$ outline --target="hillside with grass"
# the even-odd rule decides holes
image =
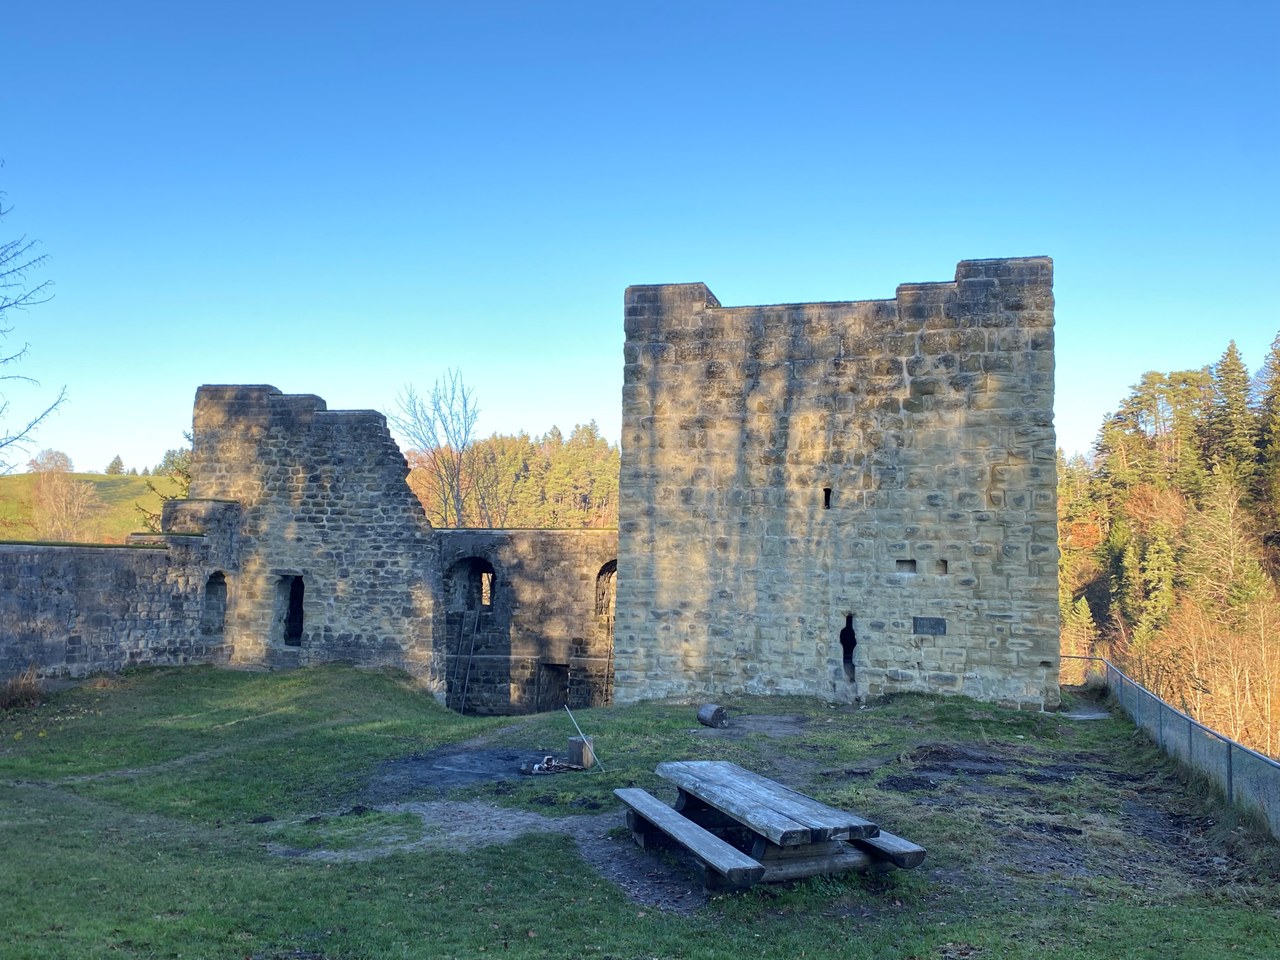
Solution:
[[[90,484],[97,501],[84,521],[76,525],[74,536],[60,539],[97,543],[122,543],[130,533],[144,531],[145,527],[135,505],[140,504],[149,511],[159,513],[162,499],[148,487],[148,479],[162,493],[172,496],[181,492],[178,482],[167,476],[150,477],[88,473],[72,473],[66,476],[72,482]],[[0,477],[0,541],[34,541],[43,539],[34,514],[38,473],[23,473]]]
[[[551,776],[515,775],[518,757],[562,753],[573,729],[563,713],[515,719],[465,717],[444,709],[403,675],[331,666],[275,674],[198,668],[152,670],[87,682],[52,696],[41,706],[0,712],[0,897],[5,917],[0,959],[194,956],[329,960],[504,956],[559,958],[841,958],[845,960],[1072,960],[1273,958],[1280,938],[1280,848],[1256,824],[1230,810],[1203,782],[1191,782],[1121,716],[1092,721],[1006,710],[960,698],[904,696],[858,708],[785,697],[726,700],[732,720],[725,730],[700,726],[691,704],[657,703],[579,711],[577,721],[593,738],[604,769]],[[929,848],[916,870],[818,877],[708,897],[679,858],[633,845],[612,790],[637,784],[670,803],[675,791],[653,773],[656,763],[677,759],[727,759],[876,822]]]

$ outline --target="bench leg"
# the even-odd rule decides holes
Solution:
[[[695,869],[704,890],[709,893],[724,892],[737,892],[747,889],[754,884],[750,881],[739,883],[730,882],[724,875],[711,869],[699,862],[695,862]]]
[[[780,847],[762,838],[758,838],[748,854],[765,866],[764,882],[796,879],[815,875],[842,872],[848,870],[866,870],[874,864],[872,856],[841,841],[829,841],[793,847]]]
[[[672,840],[663,832],[633,810],[626,810],[626,823],[632,834],[633,839],[639,848],[649,850],[665,850],[679,848],[679,844]]]

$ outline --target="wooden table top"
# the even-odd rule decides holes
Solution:
[[[672,761],[659,764],[655,773],[679,787],[683,792],[730,817],[778,846],[796,846],[833,840],[863,839],[878,836],[879,826],[856,815],[827,805],[728,761]]]

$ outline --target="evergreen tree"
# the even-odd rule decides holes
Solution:
[[[1244,482],[1250,480],[1256,468],[1257,454],[1257,422],[1250,404],[1250,377],[1233,339],[1220,360],[1212,370],[1212,398],[1203,434],[1206,460]]]
[[[1088,603],[1084,596],[1065,607],[1061,620],[1061,653],[1067,657],[1086,657],[1095,655],[1099,639],[1099,634]],[[1084,664],[1078,661],[1067,661],[1062,664],[1064,673],[1075,683],[1083,683],[1085,676]]]
[[[1140,682],[1208,725],[1271,753],[1280,747],[1280,594],[1274,577],[1280,563],[1280,345],[1278,335],[1250,393],[1248,375],[1234,341],[1214,366],[1172,373],[1147,373],[1101,427],[1092,463],[1059,461],[1060,618],[1063,654],[1084,653],[1095,636]]]
[[[1149,638],[1165,623],[1174,606],[1175,600],[1174,586],[1175,570],[1174,550],[1170,542],[1170,530],[1161,530],[1153,538],[1144,551],[1140,568],[1142,592],[1138,622],[1135,629],[1135,636]]]
[[[191,472],[193,455],[192,447],[167,450],[151,476],[167,476],[177,487],[177,493],[166,493],[157,488],[152,480],[147,481],[147,488],[160,499],[162,503],[170,500],[187,499],[192,478]],[[161,531],[161,513],[149,510],[140,503],[135,503],[134,508],[145,528],[152,533]],[[184,431],[184,437],[189,443],[193,443],[193,434]],[[148,476],[148,470],[144,468],[141,475]]]
[[[1166,373],[1146,372],[1115,414],[1105,421],[1097,443],[1097,457],[1103,478],[1118,495],[1143,483],[1173,489],[1193,498],[1202,492],[1207,473],[1197,443],[1198,422],[1213,389],[1209,368]]]
[[[117,454],[106,467],[105,472],[108,475],[123,475],[125,471],[123,459]]]
[[[1280,333],[1272,343],[1256,382],[1256,405],[1258,424],[1258,467],[1253,488],[1254,498],[1271,520],[1273,528],[1280,515]]]
[[[190,446],[176,449],[170,449],[166,451],[160,462],[152,471],[152,475],[168,475],[177,474],[187,476],[189,481],[192,453]]]

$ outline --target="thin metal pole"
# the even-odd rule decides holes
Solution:
[[[1226,788],[1227,800],[1229,804],[1234,803],[1234,790],[1233,763],[1234,745],[1232,741],[1228,740],[1224,740],[1227,749],[1226,780],[1227,778]]]

